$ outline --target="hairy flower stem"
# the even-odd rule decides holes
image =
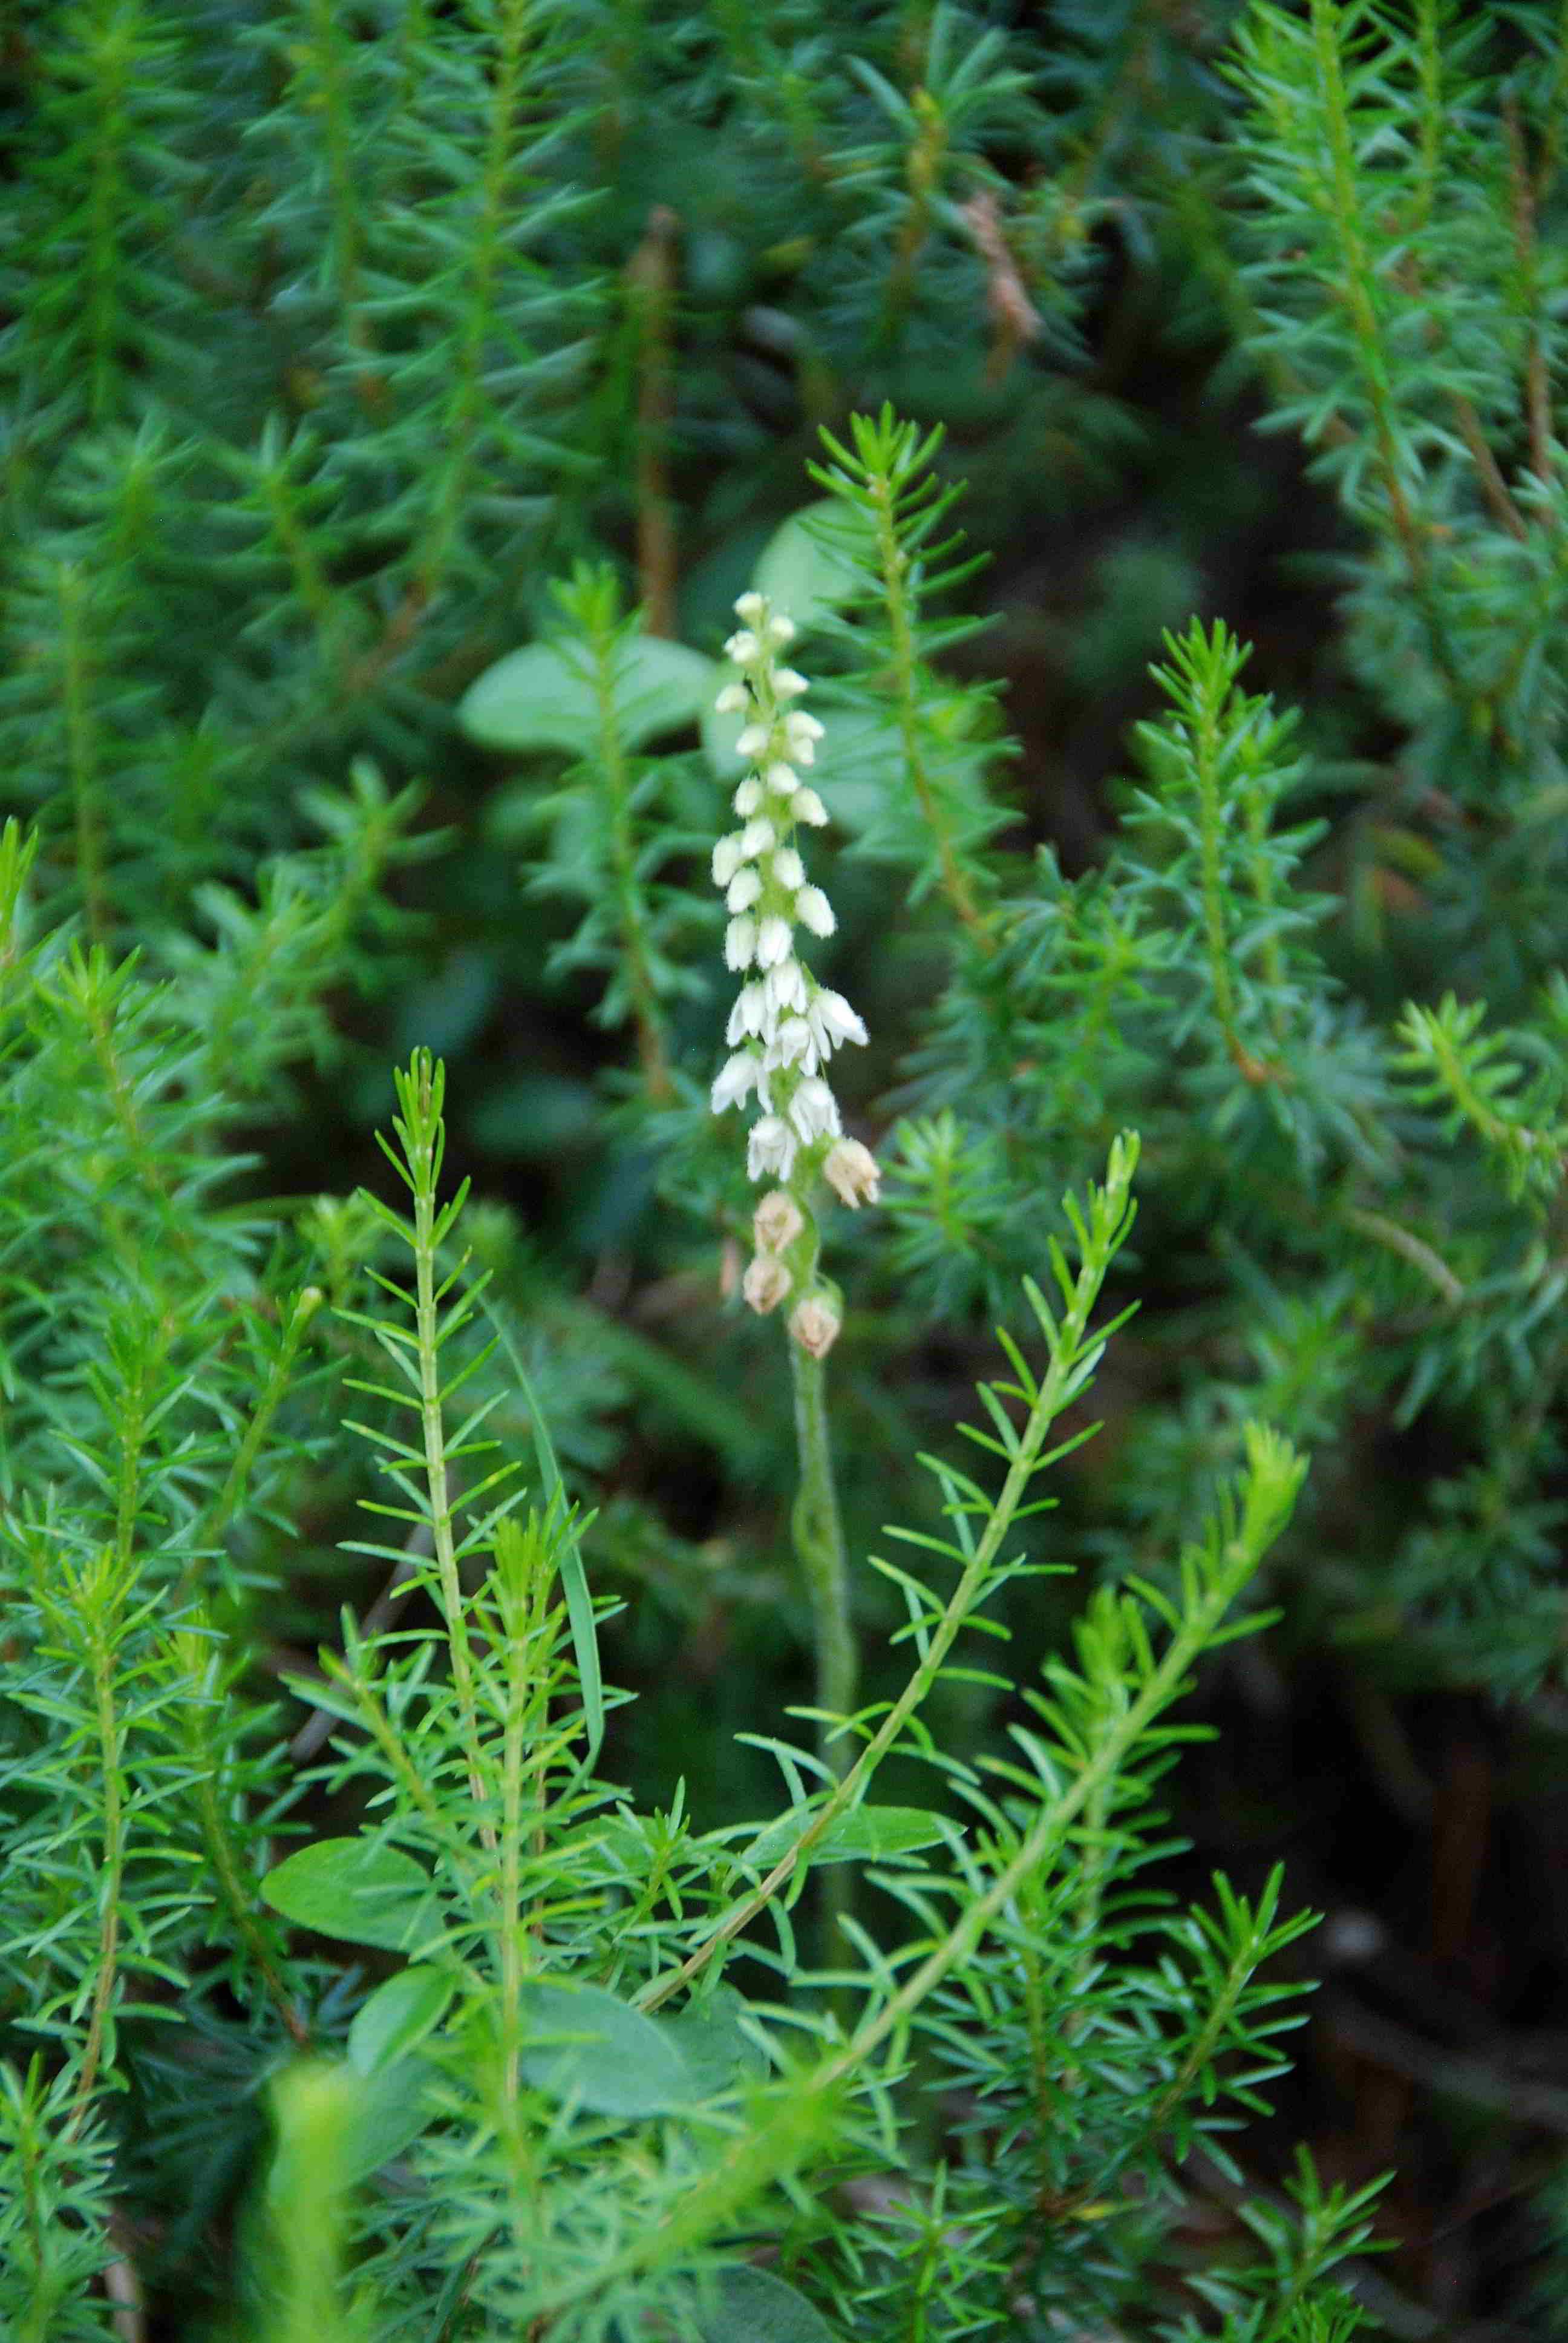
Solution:
[[[794,1540],[812,1610],[817,1668],[817,1705],[839,1717],[852,1710],[858,1684],[859,1662],[849,1604],[847,1560],[832,1462],[825,1399],[825,1364],[793,1341],[789,1343],[800,1479],[793,1522]],[[848,1765],[845,1739],[823,1725],[819,1743],[823,1759],[840,1779]]]
[[[800,1483],[793,1516],[794,1541],[811,1608],[816,1663],[816,1705],[838,1718],[854,1707],[859,1676],[859,1657],[849,1604],[847,1558],[832,1462],[827,1411],[825,1363],[791,1339],[789,1343]],[[822,1871],[824,1950],[830,1961],[839,1956],[840,1924],[851,1910],[852,1870],[847,1865],[829,1865]],[[819,1724],[819,1754],[839,1781],[849,1769],[851,1745],[849,1735],[837,1733],[825,1716]]]

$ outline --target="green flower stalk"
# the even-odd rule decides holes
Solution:
[[[849,1607],[844,1545],[831,1463],[822,1364],[841,1324],[839,1296],[820,1273],[817,1202],[823,1182],[851,1208],[878,1198],[879,1170],[869,1148],[846,1135],[825,1068],[841,1043],[866,1044],[865,1025],[842,995],[821,984],[796,955],[796,929],[826,938],[837,924],[828,898],[808,877],[795,840],[799,825],[820,827],[829,819],[820,797],[799,776],[813,762],[823,727],[796,704],[809,689],[805,679],[779,660],[796,633],[792,622],[753,591],[734,606],[742,624],[724,647],[739,673],[719,694],[719,709],[744,719],[737,745],[751,767],[736,791],[733,807],[743,826],[715,845],[712,870],[730,915],[726,934],[726,964],[745,979],[728,1021],[729,1056],[711,1090],[716,1113],[754,1098],[760,1111],[748,1136],[749,1176],[776,1181],[754,1214],[755,1253],[741,1283],[747,1303],[762,1314],[789,1303],[789,1330],[800,1470],[794,1538],[812,1605],[824,1758],[838,1770],[848,1761],[842,1739],[829,1745],[830,1723],[853,1708],[859,1668]]]

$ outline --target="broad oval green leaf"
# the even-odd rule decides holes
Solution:
[[[440,2104],[437,2068],[428,2061],[415,2057],[395,2060],[362,2080],[363,2094],[357,2123],[347,2146],[344,2180],[351,2185],[365,2179],[400,2156],[432,2121]]]
[[[287,1856],[261,1883],[266,1900],[286,1918],[327,1936],[397,1950],[407,1950],[436,1918],[429,1877],[413,1858],[371,1838],[323,1839]]]
[[[769,2271],[737,2264],[719,2270],[704,2292],[704,2303],[698,2323],[704,2343],[840,2343],[836,2331],[796,2288]]]
[[[454,1993],[454,1981],[433,1967],[416,1964],[386,1981],[368,1996],[351,2023],[347,2041],[348,2062],[363,2077],[376,2074],[409,2052],[433,2030],[445,2014]]]
[[[266,2193],[278,2217],[288,2220],[300,2204],[351,2188],[400,2155],[429,2123],[437,2105],[436,2068],[422,2060],[402,2060],[368,2077],[346,2062],[314,2056],[294,2061],[273,2077],[268,2093],[276,2146],[266,2182]]]
[[[802,774],[802,779],[821,787],[832,821],[841,829],[856,833],[867,830],[884,810],[890,794],[898,788],[906,768],[906,751],[895,723],[874,710],[841,709],[830,706],[819,710],[825,728],[814,769]],[[727,783],[747,769],[735,746],[746,717],[709,709],[701,721],[703,747],[715,773]]]
[[[811,1864],[881,1860],[910,1854],[945,1840],[949,1827],[941,1817],[929,1811],[904,1807],[862,1805],[837,1817],[809,1852]],[[763,1869],[770,1867],[794,1844],[818,1810],[812,1804],[791,1808],[770,1824],[746,1851],[747,1860]]]
[[[592,661],[585,647],[541,641],[505,655],[471,683],[457,707],[457,721],[467,737],[485,747],[512,751],[550,749],[580,755],[592,749],[599,738],[600,714]],[[621,744],[630,749],[695,723],[708,709],[719,686],[719,673],[713,661],[686,646],[658,637],[639,635],[628,638],[618,655],[612,699]]]
[[[527,2036],[520,2058],[521,2069],[532,2086],[559,2098],[571,2097],[594,2112],[636,2118],[650,2117],[692,2105],[702,2096],[698,2079],[668,2028],[600,1987],[540,1983],[525,1984],[518,1999]]]
[[[768,2073],[768,2055],[742,2023],[748,2012],[745,1999],[734,1987],[721,1984],[704,1998],[663,2022],[669,2035],[676,2040],[702,2097],[715,2096],[746,2081],[759,2081]]]
[[[809,526],[812,521],[829,518],[841,530],[851,518],[840,501],[830,497],[816,500],[787,518],[772,536],[759,558],[754,575],[755,588],[768,597],[777,610],[790,617],[802,634],[809,632],[823,616],[845,605],[859,589],[854,568],[835,549],[820,541]],[[868,554],[871,551],[868,529]]]
[[[739,756],[736,745],[748,719],[746,712],[734,713],[718,710],[710,701],[701,715],[700,728],[703,749],[709,762],[719,778],[728,782],[745,771],[747,761]]]

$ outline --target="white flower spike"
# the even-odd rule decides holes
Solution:
[[[744,827],[717,841],[711,872],[730,913],[724,940],[727,966],[746,977],[729,1013],[725,1035],[731,1052],[712,1084],[711,1104],[718,1114],[755,1099],[759,1111],[748,1136],[748,1172],[751,1181],[775,1182],[755,1214],[756,1255],[742,1282],[749,1307],[765,1313],[799,1292],[788,1323],[795,1345],[819,1360],[839,1334],[839,1309],[817,1280],[817,1231],[809,1197],[819,1178],[851,1207],[877,1200],[879,1173],[875,1159],[860,1141],[843,1138],[840,1111],[825,1070],[842,1043],[866,1044],[865,1023],[841,994],[821,984],[796,954],[796,930],[829,938],[838,924],[825,892],[809,880],[796,839],[799,827],[820,828],[829,819],[821,796],[800,782],[799,768],[813,764],[824,727],[797,704],[810,689],[805,677],[778,659],[797,630],[759,591],[749,591],[734,604],[739,626],[724,647],[740,674],[724,685],[715,704],[721,713],[741,719],[736,748],[751,767],[734,791],[733,806]]]

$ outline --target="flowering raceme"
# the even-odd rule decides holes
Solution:
[[[757,1101],[748,1145],[749,1176],[780,1182],[757,1210],[757,1252],[741,1282],[750,1307],[764,1313],[795,1294],[789,1327],[796,1344],[813,1360],[823,1356],[839,1329],[839,1307],[816,1275],[817,1229],[809,1197],[819,1176],[850,1207],[877,1200],[879,1175],[875,1159],[862,1142],[842,1136],[839,1109],[824,1069],[842,1042],[866,1043],[865,1025],[842,995],[819,982],[795,954],[797,928],[826,939],[837,925],[827,895],[809,879],[795,838],[799,826],[821,827],[828,818],[822,799],[799,776],[814,760],[822,726],[797,704],[809,689],[804,677],[778,662],[796,629],[760,593],[748,592],[734,606],[742,624],[724,646],[739,674],[718,694],[718,709],[743,719],[737,746],[752,765],[734,794],[734,809],[743,826],[717,841],[711,870],[729,913],[725,940],[726,965],[744,979],[727,1023],[729,1054],[711,1088],[715,1112]]]
[[[799,769],[812,765],[823,727],[795,703],[809,690],[806,679],[777,660],[796,632],[789,618],[771,613],[766,598],[754,592],[742,595],[735,606],[742,625],[724,647],[740,674],[718,695],[718,709],[745,718],[737,746],[753,765],[735,793],[734,807],[744,826],[717,841],[711,870],[729,913],[725,945],[727,966],[747,977],[729,1016],[726,1038],[732,1051],[711,1089],[716,1113],[755,1097],[761,1112],[750,1130],[747,1161],[750,1178],[789,1180],[806,1150],[826,1155],[840,1132],[839,1109],[821,1070],[842,1041],[866,1042],[866,1027],[840,994],[820,984],[794,955],[797,926],[824,939],[835,930],[834,915],[823,890],[809,881],[794,838],[797,825],[821,826],[828,817],[818,792],[802,782]],[[876,1192],[863,1182],[849,1202]]]

